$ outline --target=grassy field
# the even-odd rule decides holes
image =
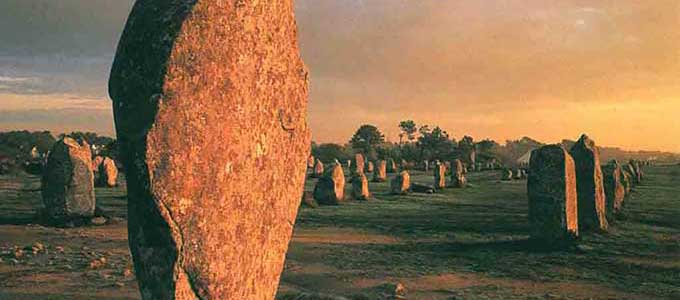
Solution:
[[[608,233],[583,235],[577,247],[560,251],[546,251],[528,243],[526,181],[500,182],[498,172],[485,172],[469,174],[470,187],[463,189],[448,189],[435,195],[416,194],[395,197],[387,193],[388,183],[370,184],[376,199],[366,202],[349,202],[341,207],[301,208],[282,279],[279,294],[318,292],[358,299],[378,299],[386,284],[402,282],[408,290],[409,299],[680,299],[680,167],[676,166],[647,167],[647,179],[626,200],[625,212]],[[34,212],[40,205],[39,180],[34,177],[0,177],[0,299],[139,299],[127,247],[124,188],[97,189],[98,202],[106,212],[121,219],[106,225],[67,229],[50,228],[31,224]],[[14,249],[36,244],[42,243],[47,250],[32,254],[30,250],[19,258],[15,258]],[[413,171],[413,181],[432,184],[432,176]],[[305,189],[312,191],[314,182],[309,180]],[[103,257],[106,263],[95,263]]]

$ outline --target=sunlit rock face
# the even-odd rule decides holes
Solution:
[[[308,73],[300,57],[292,0],[273,1],[147,0],[136,1],[121,39],[113,66],[109,85],[123,164],[126,169],[129,203],[129,242],[143,299],[274,299],[302,192],[310,143],[310,135],[306,123]]]

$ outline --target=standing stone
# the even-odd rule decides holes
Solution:
[[[390,158],[388,158],[387,161],[387,173],[394,173],[398,170],[395,162],[394,159]]]
[[[620,171],[621,177],[621,182],[624,188],[626,196],[627,195],[631,193],[632,187],[631,178],[628,172],[629,171],[626,171],[624,167],[621,167],[621,173]]]
[[[443,164],[439,163],[438,163],[434,166],[433,170],[434,176],[434,187],[437,189],[442,189],[446,188],[446,168]]]
[[[392,179],[390,187],[392,194],[404,195],[408,193],[410,186],[410,176],[408,172],[404,170],[405,171],[402,171]]]
[[[447,171],[453,171],[452,167],[452,163],[450,161],[446,161],[445,163],[444,161],[445,168],[446,166]]]
[[[628,173],[631,185],[631,187],[635,187],[638,183],[639,185],[638,177],[635,170],[634,166],[629,163],[625,165],[624,170]]]
[[[374,166],[373,162],[369,161],[366,164],[366,173],[373,173],[374,171]]]
[[[313,169],[315,165],[315,161],[316,161],[314,156],[310,155],[308,158],[307,163],[307,168],[311,170],[313,170]]]
[[[92,169],[94,173],[99,172],[100,167],[102,162],[103,162],[104,158],[105,157],[100,156],[96,156],[92,161]]]
[[[509,181],[513,180],[513,171],[510,169],[506,169],[502,171],[502,176],[501,180],[505,181]]]
[[[315,178],[319,178],[323,176],[324,172],[324,165],[317,157],[312,173],[312,177]]]
[[[451,173],[451,183],[453,187],[458,188],[462,188],[466,186],[467,185],[467,181],[464,174],[464,168],[463,164],[460,159],[455,159],[451,164],[452,168]]]
[[[316,184],[313,194],[315,200],[322,205],[337,205],[344,201],[344,196],[345,180],[343,168],[340,164],[333,164],[319,180]]]
[[[640,184],[642,181],[642,175],[640,166],[638,162],[634,160],[630,160],[629,164],[632,174],[634,177],[633,178],[636,184]]]
[[[611,222],[613,219],[615,214],[620,212],[625,195],[625,188],[621,181],[621,169],[617,162],[615,161],[602,167],[603,173],[603,180],[605,193],[606,209],[606,213],[607,219]]]
[[[639,161],[635,161],[636,169],[639,175],[641,183],[644,179],[645,174],[643,168],[641,167],[645,164]]]
[[[354,173],[351,178],[352,190],[352,197],[356,200],[369,200],[371,196],[370,194],[367,177],[362,173]]]
[[[310,135],[306,123],[308,74],[300,56],[292,1],[216,1],[208,0],[174,1],[149,0],[136,1],[118,47],[108,87],[113,103],[117,134],[128,185],[129,241],[142,299],[222,299],[274,299],[304,184],[306,160],[310,152]]]
[[[387,181],[387,171],[386,173],[387,164],[385,160],[379,160],[376,165],[376,170],[375,168],[373,180],[375,182],[383,182]]]
[[[527,184],[529,203],[529,210],[530,232],[531,238],[549,243],[567,240],[578,236],[579,228],[575,165],[571,156],[559,145],[548,145],[533,151],[530,160],[530,170]]]
[[[358,173],[364,173],[365,162],[364,157],[361,153],[356,153],[355,156],[354,161],[352,165],[353,167],[352,171]]]
[[[49,154],[41,182],[42,186],[42,197],[46,214],[52,222],[61,224],[78,219],[89,218],[94,215],[95,206],[94,175],[92,169],[92,162],[90,146],[84,141],[80,143],[69,137],[65,137],[54,144]]]
[[[99,167],[98,178],[98,182],[100,186],[113,187],[117,186],[118,169],[114,161],[111,158],[105,157]]]
[[[594,141],[584,134],[575,145],[571,148],[570,153],[574,160],[576,169],[577,187],[578,196],[579,224],[581,231],[594,230],[607,230],[608,226],[606,215],[606,208],[604,187],[599,155],[599,150],[596,146]]]
[[[519,168],[517,168],[515,172],[515,177],[513,178],[519,180],[523,179],[522,170]]]
[[[400,166],[399,165],[401,171],[402,170],[407,170],[409,169],[409,165],[407,161],[403,159],[401,159]]]

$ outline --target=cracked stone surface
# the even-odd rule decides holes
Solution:
[[[148,0],[135,3],[118,47],[109,83],[122,161],[125,167],[128,190],[129,242],[143,299],[274,299],[303,189],[306,164],[310,149],[310,135],[306,122],[308,73],[300,57],[292,0],[270,1]]]

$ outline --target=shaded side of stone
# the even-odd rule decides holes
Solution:
[[[90,146],[85,142],[79,143],[70,137],[65,137],[54,144],[49,154],[41,182],[42,186],[41,191],[45,211],[50,220],[58,224],[62,224],[75,219],[93,217],[96,202],[94,188],[94,175],[92,169],[92,162]]]
[[[371,196],[369,189],[368,179],[366,178],[365,174],[361,173],[354,173],[351,178],[352,190],[352,195],[353,199],[360,200],[369,200]]]
[[[404,195],[408,193],[409,192],[410,184],[410,176],[408,172],[406,171],[402,171],[394,177],[392,180],[390,185],[390,189],[392,194]]]
[[[376,182],[383,182],[387,181],[387,162],[384,160],[380,160],[376,163],[373,177],[373,181]]]
[[[318,181],[313,192],[314,199],[321,205],[338,205],[344,201],[344,197],[345,180],[343,168],[340,164],[333,164]]]
[[[387,173],[394,173],[398,171],[398,169],[394,159],[390,158],[388,158],[386,162],[387,163],[386,168]]]
[[[318,159],[316,159],[312,173],[311,177],[312,176],[314,178],[318,178],[323,176],[324,172],[325,171],[323,162],[322,162]]]
[[[581,231],[596,230],[607,230],[608,226],[606,215],[606,208],[604,187],[599,155],[599,151],[594,142],[584,134],[575,145],[571,148],[570,153],[574,160],[576,168],[577,188],[578,195],[579,225]]]
[[[550,145],[534,150],[530,162],[530,170],[527,184],[529,203],[530,234],[532,239],[551,242],[568,240],[579,235],[578,221],[578,216],[575,165],[570,155],[559,145]]]
[[[435,187],[433,186],[417,183],[412,183],[410,189],[412,192],[417,193],[422,193],[431,194],[435,193]]]
[[[99,166],[98,177],[98,183],[100,186],[111,187],[115,187],[117,184],[118,173],[118,169],[114,161],[110,158],[106,157],[102,161]]]
[[[619,165],[615,163],[603,166],[603,178],[606,202],[607,219],[611,222],[614,218],[614,215],[620,212],[622,207],[625,195],[625,188],[621,180],[621,169]]]
[[[369,161],[366,164],[366,173],[373,173],[374,171],[374,166],[373,162]]]

